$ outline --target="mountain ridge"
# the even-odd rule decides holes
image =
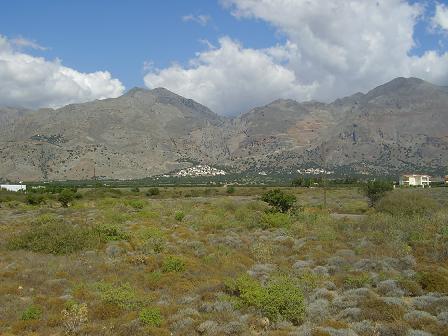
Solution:
[[[280,99],[232,117],[220,116],[201,104],[163,88],[148,89],[133,88],[120,97],[68,105],[58,109],[42,109],[35,111],[0,108],[0,121],[5,120],[0,128],[0,178],[38,180],[87,179],[92,177],[94,165],[98,174],[108,178],[127,179],[138,178],[167,173],[199,163],[222,166],[237,172],[268,170],[294,170],[304,166],[325,164],[334,170],[350,168],[358,172],[386,173],[412,169],[444,170],[448,162],[448,88],[434,85],[417,78],[396,78],[365,93],[358,93],[327,103],[312,101],[300,102],[290,99]]]

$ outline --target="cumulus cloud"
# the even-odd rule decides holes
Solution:
[[[184,68],[179,65],[174,65],[168,68],[148,73],[144,79],[146,85],[150,88],[165,87],[179,94],[192,98],[201,103],[205,104],[217,113],[224,114],[235,113],[243,111],[254,103],[267,103],[279,97],[299,96],[310,97],[314,89],[314,84],[302,85],[296,81],[294,72],[277,63],[278,58],[274,55],[280,52],[274,48],[270,50],[262,50],[246,49],[228,37],[220,38],[218,48],[210,48],[203,52],[198,54],[196,58],[190,61],[190,67]]]
[[[222,40],[217,49],[208,49],[200,53],[185,67],[177,65],[148,73],[144,80],[148,86],[165,86],[189,97],[196,99],[221,113],[243,111],[250,107],[263,104],[271,98],[288,97],[299,100],[305,100],[310,98],[327,101],[359,91],[365,91],[399,76],[417,76],[437,84],[447,85],[448,81],[447,63],[448,55],[429,50],[422,56],[411,55],[415,44],[413,35],[416,24],[423,16],[425,7],[416,3],[412,4],[404,0],[379,0],[375,1],[357,0],[328,0],[322,1],[300,0],[221,0],[236,18],[262,20],[276,28],[279,34],[285,38],[285,43],[261,50],[247,49],[227,38]]]
[[[203,26],[205,26],[210,22],[211,18],[210,16],[206,15],[196,15],[190,14],[182,17],[182,21],[187,22],[194,22],[199,24]]]
[[[432,18],[432,22],[435,27],[443,30],[448,31],[448,6],[439,3],[436,5],[436,9],[434,17]]]
[[[96,99],[101,99],[120,96],[124,91],[124,87],[120,81],[112,78],[110,73],[106,71],[100,71],[92,73],[83,73],[62,65],[60,60],[49,61],[44,58],[30,55],[17,50],[16,43],[0,35],[0,105],[19,106],[32,108],[45,107],[58,107],[72,103],[84,102]]]

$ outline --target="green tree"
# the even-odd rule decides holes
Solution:
[[[160,194],[160,192],[159,188],[155,187],[152,187],[151,189],[150,187],[146,193],[147,196],[155,196]]]
[[[75,193],[73,190],[69,189],[64,189],[59,193],[58,200],[62,206],[63,207],[68,207],[71,201],[72,202],[75,197]]]
[[[29,193],[28,195],[27,193],[26,199],[27,203],[31,205],[38,205],[44,202],[45,200],[45,199],[44,195],[40,194],[33,193]]]
[[[363,184],[361,188],[364,194],[368,197],[370,206],[374,206],[379,199],[383,197],[386,193],[387,192],[393,190],[393,183],[389,181],[383,180],[375,180],[373,181],[367,181],[369,182]]]
[[[231,185],[228,185],[226,189],[226,192],[229,194],[233,194],[235,191],[235,187]]]
[[[289,209],[293,206],[296,201],[296,197],[293,195],[285,193],[279,189],[275,189],[269,191],[262,196],[262,200],[267,203],[271,206],[277,211],[284,213],[288,212]]]

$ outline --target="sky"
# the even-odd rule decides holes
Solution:
[[[196,0],[192,1],[178,0],[79,0],[75,1],[61,0],[0,0],[0,106],[18,106],[30,108],[51,107],[119,96],[134,86],[151,88],[163,87],[208,106],[217,113],[227,115],[240,113],[280,98],[328,101],[358,92],[365,92],[396,77],[418,77],[439,85],[448,85],[448,0]]]

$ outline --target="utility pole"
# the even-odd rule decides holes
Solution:
[[[323,208],[326,209],[327,209],[327,194],[326,175],[327,172],[326,167],[326,145],[324,142],[322,145],[322,153],[321,155],[323,167],[322,168],[324,171],[322,179],[323,189]]]

